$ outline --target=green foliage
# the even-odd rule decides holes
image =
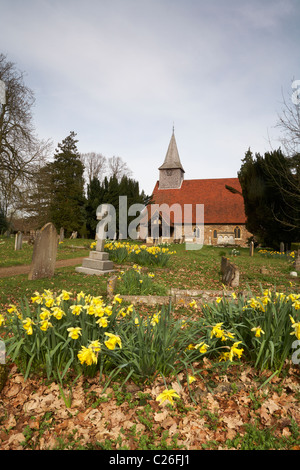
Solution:
[[[296,329],[300,321],[300,295],[294,294],[277,293],[266,290],[259,296],[253,296],[250,292],[247,298],[240,296],[235,300],[224,297],[219,299],[217,303],[206,305],[204,312],[206,320],[211,323],[221,323],[223,329],[229,329],[241,343],[245,351],[245,357],[249,359],[256,367],[262,369],[281,370],[286,360],[291,357],[293,352],[292,347],[293,340],[300,339],[300,329]]]
[[[60,227],[65,227],[66,234],[74,231],[80,231],[84,223],[85,219],[84,206],[85,202],[84,191],[84,180],[83,176],[84,168],[79,156],[76,145],[77,141],[75,138],[76,134],[72,131],[69,136],[63,140],[61,144],[58,144],[58,148],[54,157],[54,162],[49,165],[51,177],[51,199],[50,212],[51,220],[59,231]]]
[[[239,179],[242,189],[247,219],[246,227],[262,244],[278,249],[281,241],[288,243],[299,241],[299,222],[300,218],[299,199],[299,179],[300,175],[299,156],[288,158],[283,155],[280,149],[272,152],[268,152],[263,156],[257,153],[254,158],[250,148],[246,153],[240,170],[238,174]]]
[[[147,204],[148,198],[143,191],[140,191],[138,182],[124,175],[119,182],[116,176],[112,176],[108,179],[106,176],[101,183],[97,178],[92,179],[89,184],[87,190],[87,195],[86,212],[88,233],[90,237],[94,238],[97,224],[96,215],[96,210],[99,205],[104,204],[110,204],[115,208],[116,214],[116,233],[118,237],[120,231],[119,220],[120,213],[119,209],[119,196],[127,196],[127,203],[126,216],[129,207],[134,204]],[[127,216],[127,228],[130,223],[137,216]]]
[[[148,295],[152,294],[159,295],[167,295],[167,289],[163,285],[155,283],[153,279],[155,274],[151,273],[142,273],[140,267],[134,264],[133,268],[126,270],[125,272],[121,271],[117,284],[116,290],[121,294],[134,295]]]

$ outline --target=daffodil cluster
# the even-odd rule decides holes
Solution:
[[[282,252],[274,250],[270,250],[262,249],[257,252],[262,256],[269,257],[286,258],[294,260],[292,259],[294,259],[296,255],[295,251],[287,252]]]
[[[144,244],[139,244],[126,241],[120,241],[118,240],[112,241],[107,240],[104,247],[105,251],[109,252],[112,260],[118,262],[124,262],[125,260],[132,261],[141,265],[151,265],[164,266],[168,263],[170,256],[176,253],[175,251],[171,251],[168,247],[162,246],[148,246]],[[93,250],[96,246],[96,241],[90,245]]]
[[[109,303],[105,302],[102,296],[92,296],[81,291],[77,294],[64,290],[57,294],[50,290],[45,290],[41,293],[35,292],[31,298],[31,302],[26,305],[10,305],[7,311],[6,319],[10,329],[13,333],[12,338],[12,350],[18,350],[21,345],[26,348],[27,352],[31,351],[36,358],[42,361],[46,361],[49,367],[49,358],[51,357],[54,363],[56,356],[59,363],[65,356],[65,362],[70,364],[77,358],[82,365],[90,366],[97,363],[99,354],[104,354],[122,348],[122,338],[115,330],[118,326],[120,319],[132,314],[133,306],[122,306],[122,299],[118,293]],[[0,315],[1,324],[5,323],[4,315]],[[28,357],[29,365],[33,358]]]

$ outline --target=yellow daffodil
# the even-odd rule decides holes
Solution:
[[[217,338],[222,338],[224,336],[224,332],[221,328],[221,326],[224,324],[222,323],[217,323],[212,329],[210,337],[212,338],[214,335]]]
[[[112,302],[114,304],[118,303],[120,304],[122,303],[122,299],[121,299],[119,294],[115,295],[115,296]]]
[[[70,309],[72,313],[72,314],[78,316],[82,311],[84,307],[81,305],[72,305],[71,307],[70,305]]]
[[[99,318],[96,322],[100,327],[106,328],[108,325],[107,317],[103,316]]]
[[[44,308],[41,308],[41,311],[40,316],[39,314],[41,320],[48,320],[50,318],[51,314],[51,313],[48,309]]]
[[[81,292],[77,294],[77,301],[79,301],[86,296],[85,295],[85,294],[82,290]]]
[[[179,396],[174,389],[170,389],[170,390],[167,389],[157,396],[156,400],[161,402],[160,404],[167,400],[173,405],[174,401],[173,402],[173,398],[180,398]]]
[[[299,341],[300,339],[300,322],[295,322],[295,320],[290,315],[290,317],[292,324],[292,329],[293,327],[295,331],[291,333],[291,335],[295,335]]]
[[[208,348],[209,348],[209,345],[208,345],[203,342],[202,342],[198,344],[196,344],[195,349],[198,349],[202,354],[206,353]]]
[[[193,376],[188,376],[188,383],[190,384],[194,382],[195,381],[196,381],[195,377]]]
[[[17,311],[17,307],[11,304],[10,303],[8,310],[7,308],[7,312],[11,314],[12,313],[16,313]]]
[[[35,292],[34,294],[36,295],[33,297],[31,297],[31,301],[34,303],[41,304],[43,301],[43,297],[38,293],[40,292]]]
[[[89,347],[92,351],[97,352],[101,350],[101,346],[99,340],[94,340],[96,341],[92,341],[89,345]]]
[[[73,294],[70,292],[68,292],[64,290],[63,289],[61,295],[63,300],[69,300],[71,295]]]
[[[118,344],[121,349],[122,347],[121,338],[118,336],[111,333],[106,333],[104,334],[110,338],[106,341],[105,342],[106,347],[111,350],[114,350],[117,344]]]
[[[110,306],[106,306],[104,309],[104,313],[109,316],[112,314],[112,307]]]
[[[132,313],[134,309],[133,304],[132,304],[128,306],[126,312],[126,314],[128,314]]]
[[[53,306],[55,302],[55,300],[51,297],[46,297],[44,300],[44,302],[45,306],[49,308]]]
[[[239,359],[240,358],[244,350],[241,348],[237,348],[237,346],[242,342],[240,341],[236,342],[235,342],[230,349],[229,356],[229,360],[232,361],[234,356],[236,355]]]
[[[195,300],[193,299],[189,304],[189,305],[191,308],[195,308],[196,309],[197,308],[197,304]]]
[[[3,323],[4,325],[5,320],[3,315],[1,313],[0,316],[0,327]]]
[[[78,339],[80,334],[82,334],[81,332],[81,328],[79,327],[69,327],[71,328],[67,328],[67,330],[69,333],[69,335],[67,335],[73,339]]]
[[[23,321],[23,326],[27,333],[27,335],[32,335],[33,333],[32,325],[36,324],[28,317],[24,320]]]
[[[255,327],[250,330],[254,332],[255,332],[255,337],[259,337],[262,335],[260,334],[265,334],[265,333],[260,326],[256,327]]]
[[[151,320],[151,325],[154,326],[159,323],[160,316],[159,312],[158,314],[154,314]]]
[[[50,321],[48,320],[43,320],[39,323],[41,324],[40,329],[43,331],[47,331],[48,329],[48,328],[52,327],[52,325]]]
[[[79,352],[77,356],[81,364],[92,365],[94,362],[96,365],[97,361],[97,356],[93,350],[84,346],[81,347],[83,348]]]
[[[95,315],[96,311],[96,307],[94,305],[90,304],[91,305],[86,305],[82,307],[86,310],[86,312],[87,314],[93,316],[91,315]]]
[[[56,319],[57,320],[61,320],[63,316],[65,316],[66,315],[64,311],[59,307],[52,307],[52,314]]]
[[[292,306],[296,309],[294,310],[299,310],[300,308],[300,300],[295,300],[292,304]]]

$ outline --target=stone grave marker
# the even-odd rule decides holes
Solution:
[[[22,232],[19,231],[15,236],[15,251],[23,249],[22,248],[23,235]]]
[[[294,267],[296,271],[300,271],[300,249],[298,249],[297,252],[294,263]]]
[[[254,255],[254,242],[252,241],[251,240],[250,245],[249,253],[251,257]]]
[[[62,227],[60,229],[59,240],[61,243],[64,239],[64,228]]]
[[[282,241],[280,244],[280,253],[284,253],[285,249],[284,248],[284,244]]]
[[[227,258],[226,257],[222,257],[221,261],[221,265],[222,281],[225,285],[227,285],[231,287],[238,287],[239,285],[239,271],[238,267]]]
[[[49,278],[54,275],[56,258],[57,253],[58,239],[58,235],[54,225],[51,223],[47,223],[39,232],[36,237],[34,244],[32,260],[28,277],[29,280],[44,278]]]

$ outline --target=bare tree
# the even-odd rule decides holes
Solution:
[[[39,167],[41,160],[46,158],[49,148],[49,142],[42,142],[36,137],[32,120],[32,107],[34,103],[34,96],[32,90],[24,84],[24,73],[17,70],[15,64],[6,60],[5,54],[0,54],[0,79],[5,87],[5,99],[0,110],[0,203],[5,214],[16,210],[18,204],[22,198],[26,184],[34,178],[36,167]]]
[[[280,140],[284,151],[287,156],[292,156],[300,152],[300,84],[300,80],[292,80],[292,87],[294,90],[289,96],[287,101],[282,92],[283,98],[283,106],[282,113],[278,117],[278,121],[275,127],[276,127],[282,132],[282,136]]]
[[[291,88],[295,90],[289,96],[288,101],[283,94],[282,111],[278,116],[278,120],[276,126],[281,132],[280,140],[285,158],[276,158],[270,159],[267,169],[270,177],[271,177],[275,186],[279,189],[285,206],[286,220],[280,220],[273,214],[277,221],[293,229],[300,229],[300,215],[299,211],[300,205],[300,98],[300,80],[293,80]],[[293,214],[293,219],[289,219],[289,214]],[[274,156],[277,152],[273,152]],[[298,237],[300,240],[300,233]]]
[[[90,183],[92,179],[96,177],[100,181],[102,180],[106,171],[107,167],[107,162],[106,157],[100,153],[90,152],[88,153],[80,154],[80,158],[85,168],[85,171],[88,182]]]
[[[127,165],[126,162],[123,161],[121,157],[117,156],[113,156],[108,159],[109,177],[116,177],[119,182],[123,176],[126,176],[130,177],[132,176],[132,172]]]

